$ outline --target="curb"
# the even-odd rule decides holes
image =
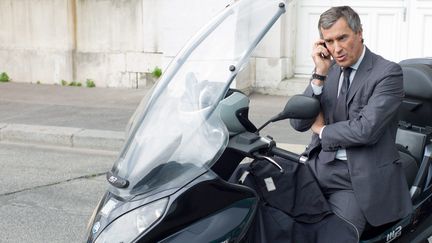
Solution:
[[[76,148],[82,148],[95,150],[116,151],[116,152],[120,150],[125,140],[125,136],[124,132],[87,129],[67,127],[44,126],[17,124],[10,124],[0,123],[0,141],[5,142],[24,143],[29,144],[58,146]]]

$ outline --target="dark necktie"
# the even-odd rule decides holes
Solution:
[[[351,66],[343,69],[343,80],[341,88],[338,95],[336,104],[334,112],[334,118],[335,122],[347,120],[348,118],[347,98],[350,82],[349,78],[352,70]]]

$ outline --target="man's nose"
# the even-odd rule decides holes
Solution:
[[[342,51],[342,47],[341,47],[340,43],[336,42],[334,44],[334,49],[336,53],[340,53]]]

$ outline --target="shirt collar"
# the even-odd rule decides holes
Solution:
[[[350,66],[353,70],[357,70],[363,59],[365,54],[366,48],[363,44],[363,49],[362,53],[360,57],[356,63]]]

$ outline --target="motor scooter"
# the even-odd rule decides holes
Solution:
[[[228,6],[196,34],[172,61],[169,67],[146,98],[142,101],[128,126],[126,141],[113,167],[107,174],[108,188],[91,217],[87,229],[86,242],[249,242],[251,230],[256,223],[262,199],[255,189],[238,182],[237,178],[230,181],[240,166],[247,167],[242,161],[246,158],[252,159],[251,166],[257,161],[263,161],[276,171],[283,172],[279,158],[294,164],[304,165],[308,158],[278,147],[272,138],[259,135],[259,131],[269,123],[291,118],[308,119],[315,117],[319,111],[319,104],[315,99],[299,95],[290,98],[284,110],[258,129],[248,118],[249,102],[247,95],[230,88],[238,75],[247,65],[252,52],[274,24],[285,12],[288,2],[281,0],[240,0]],[[416,123],[418,109],[421,114],[431,114],[432,73],[428,73],[420,89],[415,91],[401,114],[410,118],[402,124],[397,136],[401,143],[401,154],[407,158],[406,170],[412,180],[412,195],[415,208],[414,213],[406,218],[380,228],[370,228],[362,236],[363,242],[389,242],[395,240],[406,242],[423,242],[432,235],[430,204],[432,205],[430,139],[431,130],[428,119],[423,119],[421,123]],[[422,64],[408,64],[416,72]]]

